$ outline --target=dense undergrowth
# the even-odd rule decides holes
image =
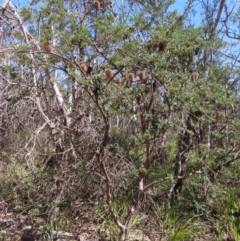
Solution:
[[[223,168],[217,175],[212,182],[208,175],[208,170],[200,174],[194,174],[185,181],[181,192],[177,194],[170,203],[167,199],[167,191],[172,181],[167,182],[156,187],[150,192],[145,193],[139,208],[141,212],[135,214],[132,218],[129,228],[141,230],[143,237],[146,236],[160,240],[223,240],[224,237],[233,238],[225,240],[238,240],[239,236],[240,202],[239,178],[240,172],[238,168],[238,162],[235,162],[227,168]],[[119,231],[115,226],[109,213],[104,201],[104,193],[99,192],[93,193],[92,190],[98,190],[99,183],[96,183],[95,177],[89,175],[79,178],[79,173],[77,172],[64,184],[65,188],[61,189],[62,197],[59,203],[55,199],[59,195],[57,185],[58,170],[44,169],[39,167],[34,174],[27,168],[25,164],[18,161],[14,163],[13,159],[12,162],[1,165],[1,183],[0,187],[1,199],[5,204],[1,212],[9,211],[13,213],[14,218],[21,216],[27,217],[24,221],[25,225],[43,226],[48,229],[56,229],[68,231],[74,231],[78,222],[94,222],[97,226],[102,237],[111,237],[111,240],[118,240]],[[112,204],[120,218],[125,216],[133,195],[132,187],[128,188],[127,185],[113,192],[114,200]],[[51,213],[56,206],[58,210],[53,220],[50,219]],[[23,225],[22,222],[17,225]]]

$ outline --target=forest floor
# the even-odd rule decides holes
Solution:
[[[176,240],[197,241],[211,241],[215,240],[230,241],[238,241],[233,239],[229,233],[225,232],[221,239],[217,238],[215,234],[212,230],[212,224],[207,222],[204,224],[202,224],[201,229],[205,231],[198,235],[193,235],[196,237],[187,239],[185,238],[181,238],[181,232],[174,238],[166,235],[165,233],[160,230],[159,226],[155,223],[151,222],[152,219],[146,215],[142,215],[144,216],[140,223],[133,228],[129,230],[128,241],[172,241]],[[22,234],[27,230],[31,230],[32,226],[28,225],[25,225],[28,216],[21,214],[16,215],[11,212],[6,212],[0,214],[0,241],[36,241],[34,240],[47,241],[44,239],[35,239],[34,237],[31,239],[25,239]],[[106,241],[117,240],[116,237],[112,238],[108,235],[106,235],[106,231],[104,236],[103,234],[104,232],[100,230],[98,225],[91,220],[85,220],[84,222],[79,220],[75,220],[75,222],[71,224],[71,227],[68,233],[76,235],[77,238],[71,238],[47,239],[47,240],[68,241],[76,240],[85,241]],[[34,223],[40,227],[45,223],[42,218],[37,218]]]

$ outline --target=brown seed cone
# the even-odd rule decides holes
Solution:
[[[88,65],[86,73],[90,75],[93,69],[90,65],[89,67]]]
[[[158,43],[158,50],[160,51],[164,51],[166,47],[166,43],[162,41]]]
[[[94,3],[93,4],[95,9],[98,10],[101,8],[101,5],[99,1],[94,1]]]
[[[129,73],[128,78],[131,82],[133,82],[135,78],[134,74],[133,73]]]
[[[199,78],[199,73],[195,72],[191,74],[191,80],[194,81],[198,80]]]
[[[149,39],[147,42],[147,47],[149,51],[153,46],[152,39]]]
[[[81,70],[84,72],[86,72],[88,69],[87,65],[83,63],[83,64],[80,65]]]
[[[139,73],[139,77],[141,81],[146,82],[147,80],[147,79],[146,75],[144,71],[140,71]]]
[[[122,79],[121,78],[117,78],[115,81],[115,83],[119,85],[122,84]]]
[[[236,142],[232,142],[229,144],[233,147],[237,146],[236,145]]]
[[[43,45],[43,50],[47,52],[52,52],[52,50],[53,48],[51,43],[49,42],[44,42]]]
[[[111,79],[113,76],[114,75],[112,70],[109,68],[105,70],[105,74],[108,79]]]

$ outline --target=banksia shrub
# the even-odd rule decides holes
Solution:
[[[146,82],[147,80],[147,79],[146,75],[144,71],[140,71],[139,73],[139,77],[142,82]]]
[[[105,74],[108,79],[111,79],[113,76],[114,75],[112,70],[109,68],[105,70]]]
[[[87,65],[83,63],[83,64],[80,65],[81,70],[84,72],[86,72],[88,69]]]
[[[133,82],[135,78],[134,74],[133,73],[129,73],[128,78],[131,82]]]
[[[43,45],[43,50],[47,52],[52,52],[52,50],[53,48],[51,43],[49,42],[44,42]]]
[[[99,1],[94,1],[94,3],[93,4],[95,9],[98,10],[100,9],[101,5]]]
[[[199,73],[195,72],[191,74],[191,80],[194,81],[198,80],[199,78]]]

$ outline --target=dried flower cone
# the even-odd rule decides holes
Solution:
[[[115,81],[116,84],[121,85],[122,83],[122,79],[121,78],[117,78]]]
[[[195,72],[191,74],[191,80],[194,81],[198,80],[199,78],[199,73]]]
[[[230,143],[231,147],[235,147],[236,146],[236,142],[232,142]]]
[[[158,50],[160,51],[164,51],[166,47],[166,43],[164,42],[159,42],[158,45]]]
[[[51,43],[49,42],[45,42],[44,44],[43,42],[43,47],[44,51],[48,52],[52,52],[52,50],[53,48]]]
[[[153,46],[152,39],[150,39],[147,41],[147,45],[148,49],[151,49]]]
[[[81,70],[84,72],[86,72],[88,69],[87,65],[83,63],[83,64],[80,65]]]
[[[89,67],[88,65],[86,73],[90,75],[93,69],[90,65]]]
[[[139,77],[142,82],[146,82],[147,80],[147,79],[146,75],[144,71],[140,71],[139,73]]]
[[[133,73],[129,73],[128,78],[131,82],[133,82],[135,78],[134,74]]]
[[[114,75],[112,70],[108,68],[108,69],[105,70],[105,74],[108,79],[111,79],[113,76]]]
[[[150,39],[146,42],[149,44],[152,44],[152,39]]]
[[[95,9],[98,10],[101,8],[101,5],[99,1],[94,1],[94,3],[93,4]]]

